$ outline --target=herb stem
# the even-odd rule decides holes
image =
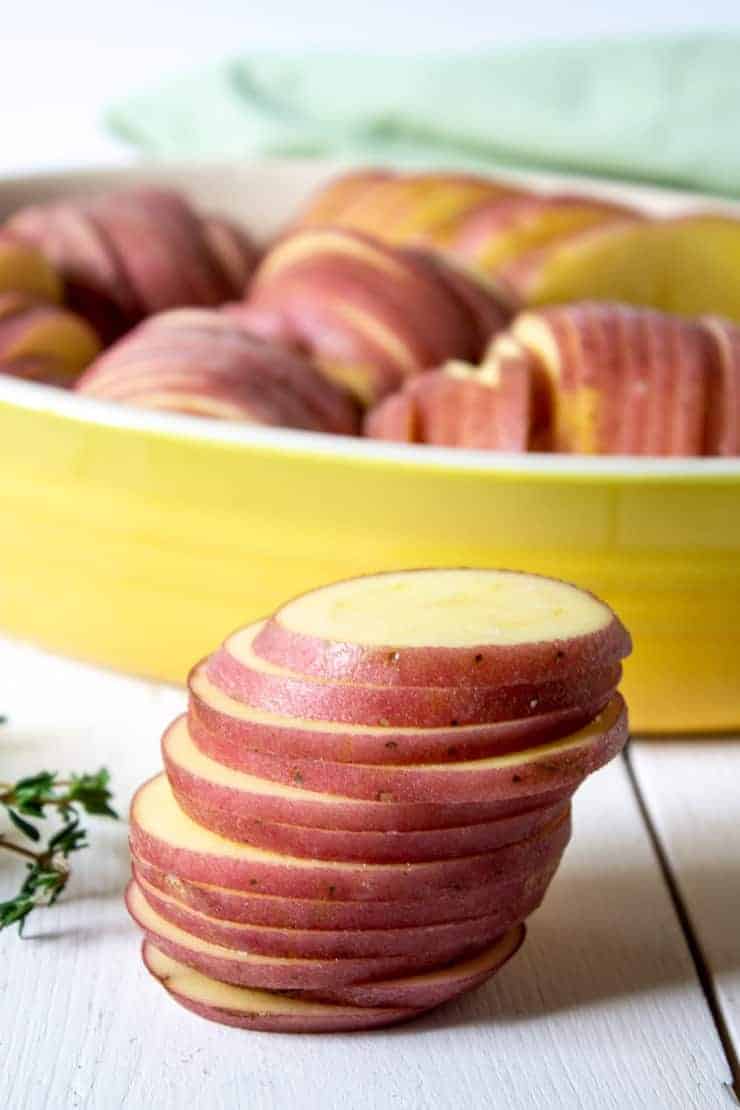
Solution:
[[[34,861],[38,860],[40,855],[8,840],[2,836],[0,836],[0,847]]]

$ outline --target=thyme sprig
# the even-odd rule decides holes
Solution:
[[[64,890],[70,874],[69,855],[88,846],[87,832],[80,824],[81,814],[118,818],[112,806],[108,771],[103,768],[93,774],[72,775],[66,779],[58,779],[56,772],[43,771],[12,783],[0,783],[0,801],[14,827],[26,838],[38,846],[34,849],[0,834],[0,847],[26,860],[26,877],[15,897],[0,903],[0,930],[17,923],[21,934],[29,914],[36,908],[54,904]],[[42,832],[33,821],[45,819],[49,813],[55,813],[62,821],[61,827],[42,844]]]

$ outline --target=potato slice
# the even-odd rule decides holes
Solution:
[[[140,875],[136,878],[137,886],[152,909],[171,924],[200,939],[235,950],[270,956],[304,959],[357,959],[417,955],[421,952],[441,965],[459,957],[460,952],[478,950],[501,936],[511,922],[520,923],[543,899],[549,876],[541,876],[537,884],[493,905],[487,915],[446,924],[405,928],[382,928],[362,930],[308,930],[267,927],[215,917],[192,909],[172,896],[162,892]]]
[[[530,195],[488,201],[469,213],[461,223],[449,246],[453,254],[489,274],[495,274],[505,265],[528,251],[538,248],[564,235],[619,218],[638,218],[638,213],[625,207],[590,197],[565,195],[542,196]]]
[[[136,794],[131,807],[131,840],[134,853],[161,870],[179,873],[190,880],[261,893],[310,898],[336,898],[354,901],[425,899],[453,887],[465,889],[497,879],[528,875],[557,861],[568,840],[570,828],[568,811],[530,839],[480,855],[423,863],[368,864],[309,859],[291,856],[228,839],[197,824],[180,809],[164,774],[145,784]]]
[[[193,969],[167,955],[162,948],[146,940],[142,950],[144,964],[152,975],[160,981],[171,996],[184,1007],[199,1016],[218,1023],[257,1031],[307,1033],[350,1031],[381,1027],[414,1017],[418,1011],[406,1008],[380,1008],[320,1003],[277,993],[226,984]]]
[[[701,213],[673,219],[614,222],[564,237],[544,247],[526,253],[502,269],[501,274],[526,303],[537,305],[572,302],[588,299],[611,300],[652,307],[684,315],[715,313],[740,321],[740,220],[729,216]]]
[[[729,457],[740,455],[740,327],[715,317],[708,317],[701,321],[711,343],[711,361],[708,386],[708,413],[705,448],[707,454]]]
[[[282,606],[254,638],[254,653],[275,664],[317,677],[406,686],[479,686],[576,680],[588,672],[610,666],[630,653],[629,636],[610,608],[588,592],[558,580],[512,571],[469,569],[388,572],[343,581],[303,594]]]

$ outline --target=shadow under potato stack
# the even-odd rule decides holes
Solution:
[[[165,772],[141,786],[130,809],[133,876],[127,895],[128,910],[145,933],[143,962],[179,1003],[205,1017],[244,1028],[301,1032],[364,1029],[407,1020],[484,982],[514,954],[524,939],[524,921],[541,903],[570,837],[571,798],[583,779],[619,753],[628,735],[625,703],[616,691],[623,658],[632,650],[629,635],[606,604],[567,583],[513,571],[460,570],[401,571],[341,582],[296,598],[268,619],[234,633],[190,674],[188,714],[172,723],[161,741]]]

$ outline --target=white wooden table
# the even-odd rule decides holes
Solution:
[[[576,798],[574,838],[544,906],[533,918],[524,950],[491,984],[409,1026],[369,1034],[304,1036],[249,1033],[210,1024],[183,1011],[145,974],[138,957],[139,938],[121,903],[128,867],[125,823],[95,822],[90,850],[76,857],[69,889],[56,907],[36,912],[22,941],[12,929],[0,935],[0,1106],[12,1110],[149,1110],[242,1110],[606,1110],[684,1110],[737,1105],[732,1088],[740,1044],[740,790],[740,741],[633,742],[629,763],[620,759],[586,783]],[[0,733],[0,779],[10,779],[45,767],[63,772],[110,768],[119,808],[124,813],[134,786],[159,768],[159,733],[185,703],[182,690],[127,678],[0,639],[0,705],[11,721]],[[0,853],[0,898],[10,892],[20,873],[8,853]]]

